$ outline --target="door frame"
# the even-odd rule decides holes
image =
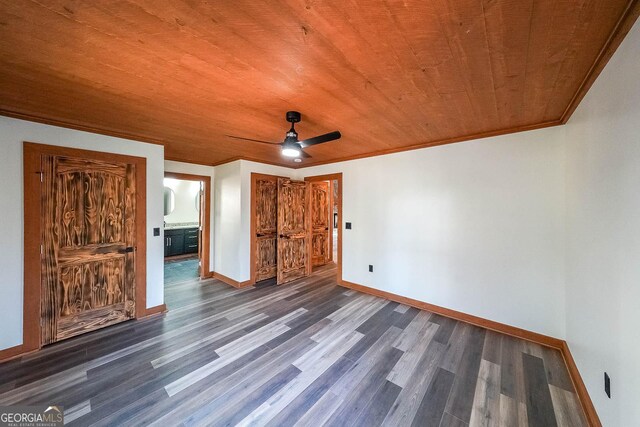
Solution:
[[[201,242],[202,256],[200,259],[201,265],[200,274],[200,278],[203,279],[212,277],[212,273],[210,267],[210,245],[212,229],[211,226],[211,176],[164,171],[164,177],[188,181],[194,181],[203,182],[204,204],[205,208],[204,221],[202,217],[203,213],[200,211],[200,224],[202,227],[202,244]]]
[[[337,247],[338,258],[336,263],[337,265],[337,282],[341,284],[343,280],[342,279],[342,235],[343,231],[342,222],[343,218],[342,213],[343,175],[342,172],[341,173],[329,174],[305,177],[304,180],[309,182],[320,181],[331,181],[335,180],[338,181],[338,194],[337,199],[338,211],[338,232]],[[333,194],[333,189],[331,189],[331,194]]]
[[[42,233],[41,218],[42,214],[41,197],[41,156],[45,155],[77,157],[132,164],[136,165],[136,204],[135,223],[136,227],[135,288],[135,318],[141,318],[156,312],[146,308],[146,265],[147,247],[146,234],[146,158],[80,149],[34,143],[24,141],[23,146],[23,180],[24,269],[23,318],[23,340],[22,349],[23,353],[40,349],[42,347],[40,338],[41,270],[41,245]]]
[[[275,175],[256,173],[251,173],[250,200],[250,276],[249,281],[241,285],[246,286],[254,285],[256,282],[256,250],[257,246],[256,229],[256,197],[257,181],[261,179],[272,180],[277,181],[278,178],[292,179],[288,177]]]

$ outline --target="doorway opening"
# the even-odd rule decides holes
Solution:
[[[210,215],[211,211],[210,188],[210,177],[205,176],[166,172],[164,179],[164,249],[165,262],[164,266],[165,288],[173,284],[210,277]]]
[[[336,266],[337,280],[341,281],[342,230],[342,173],[305,178],[303,182],[276,176],[254,173],[251,176],[250,275],[249,284],[258,285],[283,284],[312,274],[314,268],[329,267]]]
[[[311,251],[314,270],[328,264],[336,264],[337,281],[341,282],[342,276],[342,173],[305,177],[305,181],[310,182],[312,198],[310,211],[311,215],[312,230]],[[328,223],[325,222],[326,215],[324,206],[326,202],[329,215]]]

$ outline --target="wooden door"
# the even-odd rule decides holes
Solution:
[[[277,266],[277,219],[278,215],[277,210],[277,178],[271,178],[257,179],[255,183],[255,223],[256,243],[255,248],[256,252],[255,261],[256,265],[255,272],[255,282],[271,278],[276,276]]]
[[[277,250],[277,284],[283,284],[308,275],[311,269],[309,251],[310,233],[308,209],[309,203],[309,183],[302,181],[293,181],[288,179],[278,178],[277,202],[278,218],[277,227],[278,231]]]
[[[331,259],[331,185],[330,181],[311,182],[311,209],[310,207],[312,236],[311,239],[311,248],[312,266],[319,266],[328,263]]]
[[[41,344],[47,344],[130,319],[135,317],[135,212],[136,206],[135,165],[69,157],[44,155],[42,159],[42,221]]]

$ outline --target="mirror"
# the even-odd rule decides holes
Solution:
[[[166,216],[170,214],[174,211],[175,207],[175,195],[174,191],[170,188],[168,187],[164,187],[164,215]]]

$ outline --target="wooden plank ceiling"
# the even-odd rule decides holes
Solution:
[[[297,126],[301,139],[339,129],[344,138],[306,149],[312,158],[304,160],[303,166],[558,124],[566,120],[638,14],[637,0],[230,0],[214,1],[98,0],[92,1],[0,0],[0,114],[163,144],[168,159],[210,164],[241,158],[293,166],[275,147],[231,139],[226,134],[281,142],[288,127],[284,117],[286,110],[300,110],[304,120]]]

